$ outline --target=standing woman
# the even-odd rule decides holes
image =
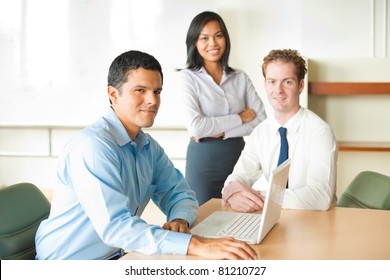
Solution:
[[[256,126],[266,118],[266,114],[264,106],[247,74],[241,70],[231,68],[228,64],[230,49],[230,41],[227,29],[221,17],[213,12],[206,11],[199,14],[192,20],[186,37],[187,53],[187,68],[180,71],[180,93],[183,97],[185,109],[187,114],[187,128],[191,136],[187,151],[185,176],[191,188],[195,190],[200,205],[212,198],[220,198],[224,181],[231,172],[240,155],[245,144],[243,136],[249,135]]]

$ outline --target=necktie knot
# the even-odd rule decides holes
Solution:
[[[278,130],[281,137],[286,137],[286,135],[287,129],[284,127],[280,127]]]

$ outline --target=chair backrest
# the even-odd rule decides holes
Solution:
[[[28,260],[35,259],[36,252],[35,249],[35,235],[38,227],[42,220],[48,217],[50,210],[50,203],[43,193],[34,185],[30,183],[20,183],[6,187],[0,189],[0,259],[7,260],[12,260],[23,259]]]
[[[390,210],[390,177],[386,176],[382,174],[370,171],[363,171],[357,175],[346,189],[337,202],[337,206],[342,207],[358,208],[381,209],[386,210]]]

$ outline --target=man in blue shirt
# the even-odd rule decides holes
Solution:
[[[49,218],[41,223],[36,236],[37,259],[115,259],[122,255],[124,250],[138,251],[147,254],[184,254],[198,255],[206,258],[229,259],[256,259],[256,252],[245,243],[230,238],[218,239],[205,239],[190,235],[189,227],[195,220],[198,207],[194,192],[190,189],[182,175],[173,165],[157,142],[149,135],[140,129],[152,126],[159,107],[163,81],[161,66],[153,56],[137,51],[129,51],[118,56],[111,64],[108,76],[108,96],[112,107],[95,123],[85,129],[66,145],[60,157],[57,174],[59,185],[54,194],[51,211]],[[167,222],[162,227],[145,223],[140,217],[151,198],[167,216]]]

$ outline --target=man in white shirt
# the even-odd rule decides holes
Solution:
[[[273,109],[274,114],[268,117],[265,121],[258,125],[249,137],[242,153],[231,175],[226,179],[222,193],[222,197],[225,203],[229,203],[234,210],[244,212],[258,211],[262,209],[264,200],[261,191],[266,189],[268,180],[272,171],[278,164],[281,140],[278,130],[281,126],[287,129],[288,155],[291,160],[291,164],[288,184],[283,203],[283,208],[319,210],[328,210],[336,200],[336,180],[337,146],[333,132],[329,125],[313,112],[299,105],[299,96],[304,86],[304,78],[307,70],[305,61],[296,50],[273,50],[264,58],[262,68],[268,99]]]

